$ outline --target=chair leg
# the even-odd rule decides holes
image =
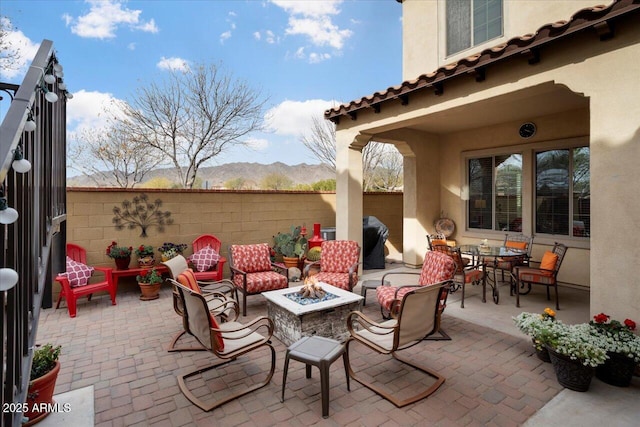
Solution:
[[[271,365],[270,370],[265,380],[247,388],[244,388],[240,391],[213,402],[206,403],[194,395],[187,386],[186,380],[192,377],[227,364],[235,360],[235,358],[216,363],[207,367],[182,375],[177,376],[179,388],[188,400],[201,409],[206,412],[208,412],[218,407],[235,399],[265,386],[270,382],[275,370],[275,358],[276,360],[275,350],[270,343],[264,344],[269,347],[271,351]]]
[[[517,277],[516,286],[516,307],[520,307],[519,299],[520,293],[520,288],[521,284],[519,276]]]
[[[177,333],[172,340],[167,351],[170,352],[193,351],[206,351],[208,350],[204,347],[200,346],[201,347],[177,347],[177,342],[186,332],[187,331],[182,331],[178,333]]]
[[[431,386],[417,394],[414,395],[403,400],[398,399],[393,395],[387,392],[387,390],[371,382],[366,381],[356,375],[349,363],[349,346],[353,339],[348,339],[346,344],[347,360],[349,375],[350,377],[392,403],[397,407],[403,407],[409,404],[414,403],[431,395],[445,382],[445,378],[436,372],[417,364],[394,353],[391,354],[394,358],[400,362],[410,366],[425,373],[436,380]]]
[[[559,298],[558,289],[557,280],[554,284],[555,291],[556,305],[556,310],[559,310]]]

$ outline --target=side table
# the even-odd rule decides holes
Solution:
[[[379,280],[366,280],[362,282],[361,287],[361,296],[364,298],[363,302],[363,306],[366,305],[366,292],[371,289],[375,289],[381,285],[383,281]],[[384,280],[384,285],[386,286],[390,285],[390,281]]]
[[[297,360],[306,364],[306,378],[311,378],[311,366],[317,366],[320,372],[322,405],[322,414],[325,419],[329,414],[329,369],[332,363],[341,356],[343,357],[347,386],[347,390],[350,391],[350,381],[348,371],[348,356],[345,350],[345,346],[336,340],[314,335],[314,336],[305,337],[294,343],[289,346],[286,353],[283,375],[281,402],[284,402],[284,395],[289,363],[290,359]]]

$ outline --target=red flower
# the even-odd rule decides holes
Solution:
[[[138,249],[139,251],[144,252],[145,250],[145,249],[144,245],[140,245]]]
[[[629,319],[625,319],[624,322],[625,326],[631,330],[634,331],[636,328],[636,324],[633,320]]]
[[[609,319],[611,317],[603,313],[601,313],[599,314],[594,316],[594,321],[597,323],[601,323],[599,324],[606,323]]]

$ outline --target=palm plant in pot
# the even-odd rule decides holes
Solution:
[[[279,233],[273,237],[274,243],[273,248],[277,256],[282,256],[284,264],[288,267],[299,267],[300,261],[303,257],[306,251],[307,245],[307,238],[301,233],[302,227],[300,226],[291,226],[289,233]]]
[[[54,346],[49,343],[38,347],[34,350],[30,374],[30,380],[26,404],[28,410],[23,414],[29,421],[24,426],[32,425],[40,421],[49,414],[53,405],[53,395],[57,378],[60,368],[59,356],[61,351],[61,346]]]

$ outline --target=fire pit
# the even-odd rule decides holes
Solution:
[[[305,297],[305,285],[261,293],[267,300],[267,314],[274,322],[275,326],[274,335],[287,346],[306,336],[317,335],[342,341],[346,340],[348,333],[346,325],[346,318],[349,312],[359,309],[363,298],[360,296],[324,283],[317,283],[323,292],[316,294],[313,298]]]

